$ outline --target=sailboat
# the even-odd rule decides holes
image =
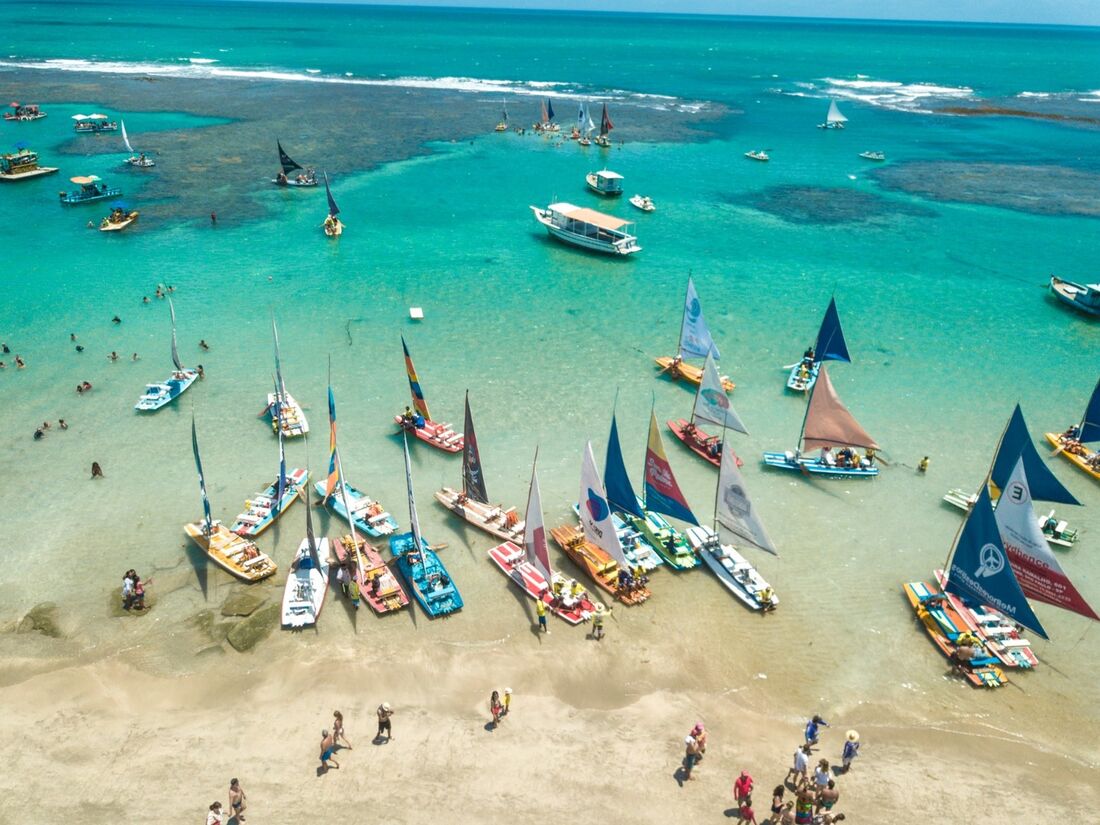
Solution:
[[[660,374],[666,373],[674,379],[683,379],[698,386],[702,379],[702,369],[686,362],[689,357],[704,358],[712,352],[716,361],[720,359],[720,353],[712,338],[704,318],[698,296],[692,278],[689,276],[686,290],[678,353],[675,357],[663,356],[654,359],[660,368]],[[728,377],[721,376],[721,385],[727,392],[733,390],[735,385]]]
[[[279,451],[279,470],[276,479],[264,489],[245,502],[246,510],[238,515],[231,529],[236,534],[254,538],[269,527],[299,496],[304,495],[303,487],[307,484],[309,472],[305,469],[296,468],[287,472],[284,444],[283,428],[280,420],[277,428]]]
[[[1063,433],[1044,433],[1047,440],[1057,448],[1056,453],[1063,456],[1094,479],[1100,480],[1100,450],[1091,449],[1086,445],[1100,442],[1100,380],[1098,380],[1080,422],[1071,426]]]
[[[612,145],[608,134],[615,127],[609,116],[606,101],[603,105],[599,134],[595,141],[597,145],[603,148],[608,148]]]
[[[322,227],[325,235],[331,238],[339,237],[342,233],[344,228],[343,224],[337,216],[340,211],[332,195],[329,184],[327,173],[324,176],[328,207],[328,215],[323,222]]]
[[[275,359],[275,391],[267,395],[267,406],[261,414],[270,418],[273,429],[281,425],[283,434],[287,438],[307,435],[309,431],[309,425],[305,415],[297,401],[287,392],[281,372],[281,364],[278,333],[274,317],[272,317],[272,325]]]
[[[544,117],[542,125],[543,131],[552,132],[556,132],[560,131],[559,125],[553,122],[555,115],[551,100],[547,98],[543,113]]]
[[[415,503],[407,438],[403,434],[403,446],[411,532],[390,537],[390,548],[398,567],[418,602],[427,614],[433,618],[454,613],[463,608],[463,601],[448,572],[437,555],[421,535]]]
[[[787,389],[799,392],[805,392],[812,388],[817,379],[818,372],[822,362],[832,360],[841,361],[847,363],[851,362],[836,306],[835,299],[831,299],[821,324],[815,344],[805,352],[802,360],[792,366],[787,382]]]
[[[315,170],[311,168],[306,169],[292,159],[284,150],[280,143],[277,139],[277,146],[281,170],[271,182],[280,186],[303,187],[313,187],[318,185]],[[291,178],[291,174],[299,170],[301,173]]]
[[[1055,516],[1055,510],[1052,509],[1045,514],[1036,514],[1036,521],[1046,540],[1049,544],[1067,548],[1072,547],[1079,537],[1079,530],[1070,528],[1067,522]],[[952,488],[943,496],[943,500],[966,513],[973,506],[977,498],[977,493],[969,493],[961,488]],[[993,508],[996,509],[996,501]]]
[[[845,129],[844,125],[848,120],[840,111],[835,100],[831,100],[825,123],[818,124],[818,129]]]
[[[521,547],[509,540],[488,550],[489,557],[508,578],[530,597],[543,602],[555,614],[572,625],[576,625],[586,620],[596,609],[586,591],[575,582],[566,582],[563,576],[552,569],[549,556],[536,469],[537,457],[536,453],[531,479]]]
[[[686,532],[690,544],[710,570],[717,576],[721,584],[750,609],[768,611],[778,606],[779,600],[773,589],[749,561],[737,551],[731,542],[747,545],[777,555],[776,550],[751,502],[742,476],[731,451],[723,450],[719,475],[716,486],[714,528],[703,525],[689,527]]]
[[[314,533],[309,487],[305,486],[306,536],[299,546],[284,587],[281,613],[283,627],[299,628],[315,625],[324,604],[328,589],[330,561],[328,537],[317,538]]]
[[[506,101],[502,101],[502,108],[501,119],[495,127],[495,132],[503,132],[507,131],[508,125],[508,115]]]
[[[463,487],[461,492],[446,486],[435,493],[436,499],[455,514],[469,523],[505,541],[518,542],[523,540],[524,524],[519,518],[515,506],[504,509],[502,505],[489,505],[467,391],[465,403],[464,443],[463,458]]]
[[[135,405],[135,409],[141,411],[156,411],[177,398],[192,385],[198,376],[198,370],[183,367],[179,357],[176,336],[176,322],[173,303],[168,297],[171,322],[171,355],[174,369],[170,376],[162,382],[147,385],[144,393]]]
[[[698,566],[700,562],[683,533],[673,527],[663,516],[669,516],[693,525],[698,523],[677,483],[666,454],[655,415],[651,410],[650,426],[645,459],[643,492],[640,502],[641,515],[629,514],[628,519],[656,550],[670,567],[677,570],[687,570]]]
[[[877,476],[878,469],[874,462],[874,452],[880,448],[841,402],[834,388],[824,363],[819,368],[818,378],[810,392],[799,440],[799,449],[795,451],[777,452],[764,452],[763,459],[765,464],[772,467],[800,471],[804,474],[817,474],[835,477],[865,478]],[[821,448],[821,457],[803,456],[803,452]],[[859,447],[866,450],[866,456],[860,457],[856,451]],[[834,454],[833,447],[840,448]]]
[[[585,110],[583,101],[578,101],[578,110],[577,119],[572,129],[569,139],[574,140],[578,140],[581,138],[585,123]]]
[[[432,420],[419,380],[405,341],[402,335],[401,339],[412,401],[412,408],[406,406],[405,413],[394,415],[394,422],[407,432],[412,432],[418,439],[447,452],[455,453],[464,450],[464,437],[455,432],[450,424],[437,422]]]
[[[132,147],[128,137],[124,121],[120,121],[122,138],[126,149],[132,154],[125,162],[132,166],[142,168],[147,168],[155,166],[155,162],[151,159],[146,157],[144,153],[137,154]]]
[[[398,530],[398,524],[391,514],[379,503],[363,492],[346,482],[339,463],[336,447],[336,417],[334,397],[330,383],[328,390],[328,400],[330,431],[330,460],[327,480],[317,482],[315,489],[323,504],[329,506],[332,511],[349,523],[353,529],[374,537],[389,535]]]
[[[586,442],[580,481],[580,528],[570,525],[552,528],[551,535],[564,552],[580,567],[585,570],[596,585],[626,604],[642,604],[651,594],[644,581],[635,577],[630,569],[612,522],[612,513],[594,459],[590,442]]]
[[[587,102],[584,103],[584,122],[581,127],[583,134],[578,140],[578,144],[582,146],[587,146],[591,145],[591,136],[596,127],[591,117],[589,106]]]
[[[709,434],[700,428],[697,422],[705,422],[747,433],[739,417],[733,409],[723,388],[712,352],[707,352],[702,378],[697,391],[690,420],[679,419],[667,421],[667,426],[692,452],[715,466],[720,466],[725,443],[721,436]],[[738,467],[743,465],[742,460],[734,454],[734,459]]]
[[[195,421],[192,415],[192,447],[198,478],[204,514],[202,520],[184,525],[185,532],[207,555],[216,564],[233,575],[247,582],[259,581],[275,574],[277,567],[274,561],[258,549],[252,541],[232,532],[221,523],[212,518],[199,451]]]

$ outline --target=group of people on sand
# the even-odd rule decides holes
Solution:
[[[247,820],[243,813],[247,806],[247,797],[237,778],[232,778],[229,787],[229,810],[224,812],[221,801],[216,801],[209,806],[206,822],[206,825],[227,825],[232,822],[243,823]]]
[[[490,728],[494,730],[498,727],[500,723],[510,711],[510,706],[512,694],[512,688],[506,687],[502,694],[497,690],[493,690],[490,695],[489,708],[492,719],[490,723]]]
[[[124,575],[121,593],[123,610],[143,612],[146,608],[145,601],[145,588],[152,583],[152,578],[144,583],[134,569],[130,569]]]

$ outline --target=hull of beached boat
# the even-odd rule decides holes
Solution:
[[[450,453],[462,452],[464,446],[464,436],[454,431],[450,424],[433,421],[425,421],[424,427],[405,427],[402,415],[394,415],[394,422],[404,430],[413,434],[420,440],[433,446]]]
[[[239,515],[231,528],[232,532],[251,538],[259,535],[274,523],[276,519],[284,513],[297,498],[304,495],[303,488],[308,481],[308,470],[295,468],[289,471],[286,476],[286,483],[282,497],[276,501],[277,481],[272,483],[246,503],[247,510]]]
[[[659,514],[643,509],[646,517],[627,516],[627,520],[640,532],[670,567],[677,570],[689,570],[699,566],[700,562],[683,534],[674,528]],[[670,538],[672,542],[672,549],[668,545]]]
[[[207,555],[209,559],[227,572],[246,582],[256,582],[274,575],[277,571],[277,566],[273,560],[259,550],[253,542],[232,532],[218,521],[213,523],[213,530],[209,536],[204,533],[202,522],[185,524],[185,532]]]
[[[691,546],[724,587],[746,606],[753,610],[763,610],[765,606],[759,594],[771,588],[757,570],[734,547],[719,544],[712,529],[705,526],[693,526],[686,529],[686,536]],[[769,605],[773,608],[779,605],[779,598],[772,593]]]
[[[320,566],[315,566],[310,556],[308,538],[302,541],[285,584],[281,611],[283,627],[298,628],[315,625],[323,608],[328,589],[329,577],[329,539],[323,537],[316,540],[316,551]]]
[[[452,512],[470,524],[504,541],[523,543],[524,522],[516,520],[516,511],[514,507],[504,510],[498,505],[489,505],[463,497],[461,493],[449,487],[445,487],[435,493],[435,498]]]
[[[1079,284],[1052,276],[1049,285],[1050,291],[1063,303],[1091,317],[1100,317],[1100,290],[1083,284]]]
[[[361,596],[378,615],[395,612],[409,605],[409,598],[402,587],[398,578],[384,561],[378,549],[359,537],[358,542],[359,560],[355,562],[354,575]],[[355,560],[351,535],[347,535],[334,543],[335,555],[342,565],[349,555]]]
[[[625,604],[635,605],[644,603],[651,595],[648,588],[643,587],[628,591],[620,589],[618,585],[618,565],[608,554],[585,539],[583,533],[577,526],[561,526],[551,529],[551,536],[567,556],[586,572],[596,585]]]
[[[102,232],[118,232],[127,228],[138,220],[139,214],[136,210],[129,213],[123,220],[117,221],[110,221],[105,218],[98,228]]]
[[[967,601],[954,593],[946,592],[945,595],[965,626],[982,641],[986,648],[1006,667],[1030,669],[1036,666],[1039,662],[1028,641],[1021,638],[1013,622],[998,612],[985,606],[971,607]],[[933,570],[935,580],[942,591],[947,581],[943,569]]]
[[[26,180],[55,173],[60,169],[57,167],[37,167],[39,168],[18,172],[4,172],[0,171],[0,181],[17,181]]]
[[[647,573],[664,564],[664,560],[656,551],[644,536],[618,512],[613,511],[611,515],[613,524],[625,557],[632,570],[640,566]],[[580,509],[578,504],[573,504],[573,512],[580,518]]]
[[[300,405],[290,393],[284,393],[282,418],[283,430],[283,435],[288,438],[305,436],[309,431],[308,421]],[[278,424],[278,416],[275,411],[275,393],[267,393],[267,407],[264,412],[271,421],[273,431],[276,431]]]
[[[64,205],[78,205],[87,203],[91,203],[106,199],[120,197],[122,193],[121,188],[110,188],[96,194],[88,194],[72,192],[60,194],[60,203]]]
[[[950,659],[958,647],[947,634],[957,635],[965,630],[965,624],[948,602],[940,607],[924,608],[923,598],[941,594],[939,588],[926,582],[910,582],[903,584],[903,590],[928,636],[945,657]],[[967,680],[976,687],[1000,687],[1008,683],[1008,679],[1000,668],[995,666],[996,659],[988,654],[972,660],[962,671]]]
[[[727,445],[723,445],[719,437],[710,435],[696,425],[693,430],[689,426],[690,422],[684,419],[666,421],[667,426],[679,440],[685,444],[693,453],[714,466],[720,466],[722,449],[732,449]],[[735,454],[734,458],[738,467],[743,467],[743,460]],[[712,453],[711,449],[712,445],[717,447],[717,452]]]
[[[1068,460],[1084,472],[1100,482],[1100,470],[1093,469],[1088,462],[1097,455],[1097,451],[1090,450],[1087,446],[1082,445],[1083,455],[1071,453],[1064,449],[1061,449],[1059,454]],[[1050,443],[1058,448],[1064,447],[1059,433],[1048,433],[1044,435]]]
[[[550,612],[574,626],[586,620],[596,608],[585,594],[576,600],[571,597],[555,598],[550,585],[541,571],[527,560],[524,550],[514,542],[508,541],[487,551],[489,558],[508,578],[514,584],[530,597],[545,604]],[[563,581],[563,592],[569,592]]]
[[[807,392],[813,387],[816,382],[820,367],[820,363],[814,363],[812,367],[804,373],[801,362],[792,368],[788,378],[786,386],[790,390],[797,392]]]
[[[1046,524],[1055,515],[1052,509],[1047,516],[1036,516],[1040,529],[1049,544],[1062,547],[1072,547],[1078,536],[1077,530],[1070,530],[1065,521],[1058,521],[1052,533],[1047,531]],[[965,512],[969,512],[976,501],[976,494],[968,494],[962,489],[954,488],[942,497],[944,501]]]
[[[146,386],[146,391],[135,405],[134,409],[140,411],[155,411],[160,409],[177,398],[193,384],[198,376],[197,370],[185,369],[174,373],[166,381],[156,384],[150,384]]]
[[[414,548],[414,540],[411,532],[390,538],[390,549],[397,561],[397,566],[423,610],[432,618],[448,615],[463,609],[463,601],[448,572],[434,551],[427,549],[429,543],[422,537],[423,549],[419,551],[422,555],[422,561],[411,562],[407,554]]]
[[[762,459],[766,465],[775,468],[798,471],[804,474],[838,478],[872,478],[878,475],[878,468],[874,465],[867,467],[841,467],[823,463],[819,458],[810,456],[798,456],[791,452],[765,452]]]
[[[677,365],[673,366],[674,358],[665,356],[655,358],[655,362],[661,369],[661,373],[665,374],[674,379],[682,379],[696,386],[700,385],[702,378],[702,368],[682,361]],[[735,384],[726,376],[722,376],[721,380],[724,389],[729,392],[735,388]]]
[[[398,523],[381,505],[361,491],[349,484],[345,484],[348,502],[355,517],[354,526],[360,532],[375,537],[390,535],[398,529]],[[348,521],[348,514],[338,485],[333,496],[325,502],[335,514]],[[322,480],[315,484],[315,490],[320,500],[325,501],[326,481]]]

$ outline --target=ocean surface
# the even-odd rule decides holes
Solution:
[[[1096,281],[1100,30],[246,4],[29,3],[0,5],[0,99],[41,103],[50,116],[36,123],[0,123],[0,146],[32,145],[60,174],[0,188],[0,218],[7,231],[0,285],[0,338],[13,350],[0,377],[4,573],[0,577],[0,623],[47,599],[60,603],[74,634],[65,645],[21,636],[19,657],[126,655],[163,671],[198,667],[187,616],[220,602],[231,582],[188,549],[181,525],[202,513],[188,435],[195,415],[214,515],[228,521],[277,471],[277,443],[258,415],[272,382],[271,314],[279,320],[285,382],[310,415],[312,438],[287,445],[290,463],[321,472],[327,459],[325,390],[331,368],[346,475],[408,523],[400,445],[390,418],[409,400],[398,336],[405,335],[434,416],[461,425],[463,392],[469,390],[491,499],[523,507],[535,448],[548,526],[570,521],[585,440],[602,456],[613,406],[637,484],[651,406],[661,421],[690,413],[692,392],[657,376],[652,357],[675,351],[686,277],[693,276],[749,435],[731,440],[781,557],[754,557],[783,600],[766,621],[746,612],[703,571],[656,574],[650,605],[618,612],[613,632],[646,647],[682,639],[718,683],[766,677],[776,712],[796,715],[823,701],[928,725],[983,717],[997,734],[1032,738],[1084,761],[1094,761],[1099,632],[1080,617],[1035,605],[1053,641],[1033,641],[1043,664],[996,697],[961,687],[916,625],[899,586],[943,564],[961,520],[940,498],[950,488],[980,485],[1007,417],[1019,401],[1034,435],[1077,421],[1100,371],[1100,326],[1056,305],[1044,289],[1049,275]],[[277,635],[266,643],[274,658],[309,644],[389,645],[528,645],[528,614],[484,555],[492,539],[458,523],[431,498],[438,486],[460,484],[460,459],[411,445],[422,530],[442,551],[468,607],[452,620],[352,618],[331,602],[316,636]],[[809,481],[760,467],[761,450],[795,448],[805,404],[784,390],[784,370],[812,340],[830,296],[836,296],[853,361],[830,370],[838,391],[890,462],[874,482]],[[527,208],[560,199],[633,218],[644,252],[625,261],[597,258],[549,241]],[[1086,506],[1059,508],[1082,539],[1058,557],[1087,600],[1100,605],[1100,486],[1060,458],[1052,468]],[[515,124],[530,125],[548,95],[561,122],[573,122],[580,98],[610,105],[613,150],[493,130],[503,99]],[[324,193],[275,190],[276,136],[298,160],[323,168],[329,159],[312,154],[333,131],[341,134],[332,187],[347,229],[337,243],[323,237]],[[151,297],[158,284],[173,284],[183,362],[203,364],[208,376],[171,407],[148,417],[131,410],[145,384],[170,370],[168,305]],[[107,207],[58,205],[69,176],[93,173],[124,188],[123,200],[143,217],[116,237],[86,229]],[[177,584],[142,621],[112,617],[111,601],[127,568]],[[135,148],[151,147],[156,169],[129,170],[119,135],[74,136],[70,115],[101,110],[125,118]],[[665,434],[672,465],[700,520],[711,519],[715,473]],[[659,206],[648,215],[586,193],[583,174],[607,166]],[[301,503],[259,541],[285,571],[305,529]],[[850,119],[844,132],[817,130],[832,97]],[[33,441],[35,426],[61,417],[71,428]],[[390,118],[398,97],[411,101],[408,132]],[[1023,112],[960,117],[957,107]],[[887,153],[884,166],[857,157],[869,148]],[[772,162],[752,163],[742,153],[764,147]],[[235,142],[248,128],[263,149]],[[107,478],[89,481],[93,460]]]

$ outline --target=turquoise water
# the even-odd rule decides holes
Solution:
[[[691,393],[655,376],[652,359],[675,348],[685,278],[692,272],[750,436],[735,440],[749,485],[782,556],[759,560],[784,602],[762,630],[702,573],[658,577],[648,611],[620,617],[624,632],[649,640],[680,620],[685,602],[742,644],[737,668],[797,672],[798,662],[776,663],[767,648],[822,621],[836,628],[835,657],[818,674],[830,690],[933,716],[948,694],[964,714],[973,700],[942,681],[942,663],[917,630],[897,586],[943,562],[960,520],[939,499],[949,487],[978,485],[1012,406],[1019,400],[1034,434],[1078,418],[1097,375],[1100,328],[1056,306],[1042,290],[1049,273],[1094,280],[1099,224],[1036,176],[1017,186],[1010,209],[888,191],[857,152],[881,148],[904,177],[907,164],[995,163],[1003,183],[1019,168],[1049,164],[1096,176],[1095,124],[927,114],[938,107],[980,100],[1099,116],[1096,30],[997,28],[217,4],[202,6],[44,4],[0,7],[0,27],[21,34],[0,65],[0,84],[16,100],[78,78],[85,95],[42,98],[51,115],[37,124],[0,124],[0,145],[29,140],[61,174],[0,189],[0,216],[10,232],[0,294],[0,335],[29,365],[0,372],[7,568],[24,574],[0,577],[4,619],[49,596],[81,618],[84,641],[116,643],[120,630],[105,614],[106,595],[123,569],[189,569],[181,526],[201,512],[187,434],[194,409],[215,516],[228,519],[275,474],[277,455],[269,430],[256,420],[271,382],[270,313],[279,318],[286,384],[307,409],[316,438],[288,446],[292,465],[321,469],[326,459],[324,395],[330,356],[346,474],[406,522],[401,450],[389,417],[408,399],[398,335],[406,335],[435,417],[461,423],[462,392],[469,388],[492,499],[522,505],[536,446],[548,524],[567,521],[585,438],[601,455],[615,395],[625,454],[639,472],[650,405],[661,419],[688,414]],[[143,199],[142,175],[188,174],[179,157],[137,173],[102,148],[118,137],[72,137],[68,114],[95,109],[126,116],[132,136],[187,129],[223,155],[214,125],[227,122],[202,111],[157,112],[136,92],[125,112],[95,100],[95,80],[133,71],[189,78],[219,104],[263,89],[365,80],[467,92],[485,115],[471,142],[434,141],[419,158],[346,172],[335,187],[347,229],[338,243],[322,237],[323,194],[267,188],[274,154],[239,159],[254,168],[260,218],[210,227],[204,217],[220,195],[187,205],[201,220],[157,221],[170,199]],[[838,391],[894,464],[872,483],[813,482],[761,470],[759,452],[794,447],[804,406],[783,392],[784,371],[813,337],[829,295],[836,295],[854,362],[831,370]],[[468,603],[463,615],[445,625],[393,626],[392,633],[495,640],[523,622],[523,612],[483,556],[491,541],[457,526],[430,497],[438,485],[459,483],[459,460],[414,445],[414,470],[425,534],[450,545],[444,558]],[[1026,709],[1050,740],[1078,741],[1073,719],[1098,699],[1095,635],[1082,619],[1036,607],[1054,642],[1036,646],[1046,665],[1027,677]],[[561,198],[635,218],[643,253],[625,262],[592,257],[549,242],[527,208]],[[569,91],[611,101],[621,145],[608,152],[491,130],[502,95],[518,123],[535,119],[538,97],[549,88],[565,121],[577,107]],[[173,407],[144,418],[130,409],[145,385],[169,370],[167,305],[141,302],[160,283],[173,283],[184,363],[203,363],[208,376]],[[1064,509],[1082,542],[1059,558],[1086,598],[1100,604],[1098,486],[1064,461],[1054,470],[1088,507]],[[143,220],[115,238],[84,228],[100,207],[59,208],[55,196],[70,175],[93,172],[122,185]],[[632,140],[656,109],[713,112],[702,140],[686,142]],[[652,216],[586,194],[583,175],[606,164],[659,205]],[[669,442],[672,465],[701,518],[709,518],[714,471]],[[260,541],[285,568],[304,530],[300,504]],[[817,131],[832,94],[851,120],[845,132]],[[182,617],[205,603],[197,588],[165,601],[165,614]],[[332,609],[322,620],[322,639],[343,631],[347,617]],[[62,417],[72,426],[34,442],[35,425]],[[765,146],[772,163],[750,163],[741,153]],[[796,699],[819,697],[815,686],[791,684]],[[933,459],[926,478],[911,470],[924,453]],[[89,483],[90,462],[100,461],[108,478]],[[72,390],[83,379],[96,388],[83,398]],[[424,322],[409,321],[409,306],[424,307]],[[369,130],[386,130],[381,110]]]

